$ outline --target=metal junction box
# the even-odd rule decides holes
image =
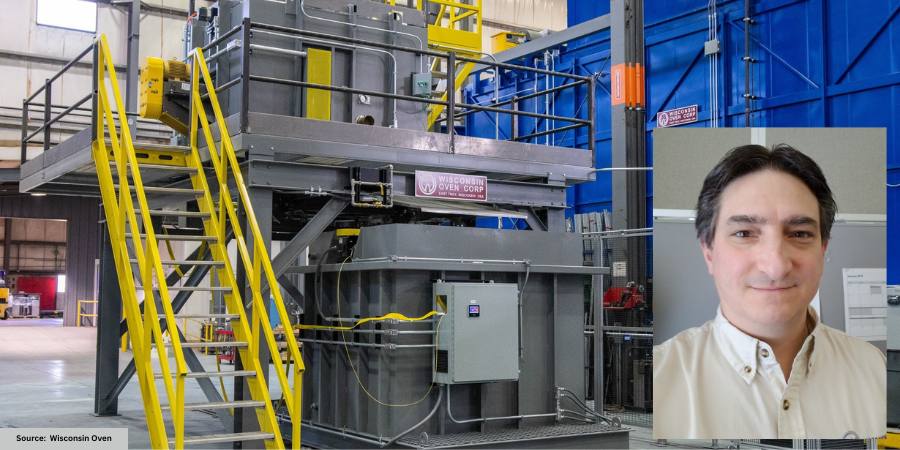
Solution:
[[[519,372],[518,341],[519,326],[518,313],[518,285],[513,283],[480,283],[438,282],[433,285],[436,310],[448,312],[440,321],[437,337],[437,354],[434,365],[434,382],[444,384],[471,383],[518,380]]]

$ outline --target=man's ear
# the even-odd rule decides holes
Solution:
[[[712,248],[704,241],[700,239],[700,245],[703,256],[708,269],[709,274],[712,275],[713,273]]]
[[[822,251],[823,255],[826,253],[828,245],[830,241],[831,240],[824,240],[823,243],[822,247]]]

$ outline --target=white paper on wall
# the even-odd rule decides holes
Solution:
[[[883,341],[887,339],[886,318],[887,309],[886,296],[886,268],[842,268],[843,280],[845,328],[847,334],[869,341]]]

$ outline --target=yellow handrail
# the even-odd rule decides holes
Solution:
[[[82,304],[91,304],[98,305],[98,300],[77,300],[77,315],[76,326],[81,328],[82,318],[86,317],[90,317],[95,318],[98,316],[96,306],[94,308],[94,313],[82,313]],[[92,326],[96,326],[95,321]]]
[[[229,301],[236,305],[237,312],[241,317],[240,326],[234,331],[249,337],[250,348],[246,352],[255,367],[262,368],[257,353],[260,330],[271,353],[278,355],[278,349],[261,294],[261,280],[264,275],[271,292],[280,322],[285,329],[291,329],[290,317],[286,311],[263,237],[259,228],[215,90],[202,50],[197,48],[193,53],[192,78],[192,117],[190,142],[195,165],[200,163],[198,144],[200,130],[205,140],[220,192],[218,206],[214,203],[203,171],[199,171],[191,179],[204,193],[203,200],[198,202],[202,211],[210,212],[209,231],[217,236],[223,236],[225,217],[233,224],[234,238],[240,259],[247,273],[254,314],[251,333],[242,306],[240,290],[235,288]],[[292,448],[300,448],[301,441],[302,374],[305,369],[295,335],[286,333],[288,349],[294,362],[294,385],[292,389],[284,372],[281,358],[272,358],[277,376],[283,392],[292,392],[292,396],[285,396],[285,401],[292,423]],[[233,179],[241,205],[246,213],[246,222],[250,232],[253,255],[249,250],[233,203],[228,180]],[[271,428],[276,437],[276,445],[283,446],[278,426],[271,407],[257,413],[262,428]],[[200,90],[201,79],[206,89],[221,141],[217,149]],[[261,370],[257,370],[256,383],[250,383],[251,393],[259,395],[270,405],[271,401]],[[223,255],[224,267],[219,270],[224,276],[218,278],[233,282],[234,278],[230,261]],[[218,245],[216,251],[225,253],[224,246]]]
[[[175,323],[152,225],[128,122],[124,114],[125,109],[106,37],[102,34],[96,42],[97,61],[96,68],[96,138],[92,144],[92,152],[98,176],[117,273],[139,381],[144,398],[144,406],[152,447],[157,448],[168,448],[168,441],[155,382],[150,348],[155,340],[166,391],[171,407],[176,436],[183,435],[183,390],[184,376],[187,372],[177,332],[169,332],[176,359],[178,394],[172,385],[171,374],[152,290],[154,274],[159,281],[159,290],[169,330],[177,330]],[[144,316],[141,315],[125,232],[125,220],[129,221],[132,243],[145,293]],[[141,240],[128,177],[129,166],[146,233],[146,249]],[[106,142],[108,132],[116,169],[119,190],[117,194]],[[118,117],[118,124],[113,114],[107,82],[110,86]]]

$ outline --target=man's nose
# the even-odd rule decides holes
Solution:
[[[792,260],[789,247],[782,238],[774,238],[763,242],[759,249],[757,256],[757,266],[760,271],[768,276],[771,281],[776,282],[786,277],[792,269]]]

